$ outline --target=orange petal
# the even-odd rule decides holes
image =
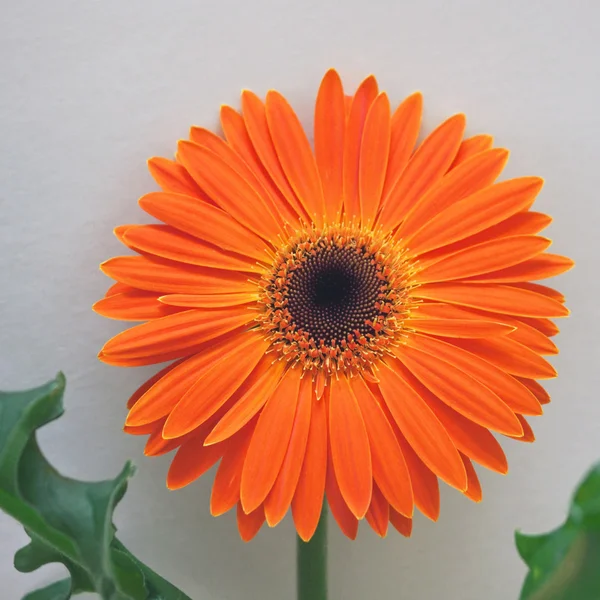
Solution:
[[[446,172],[456,154],[465,128],[466,122],[464,115],[458,114],[448,119],[432,132],[423,142],[414,154],[386,200],[379,217],[379,221],[387,231],[395,229],[415,204]]]
[[[371,75],[362,82],[353,97],[347,121],[344,141],[343,164],[343,184],[344,210],[345,216],[348,221],[360,216],[359,173],[359,165],[364,126],[367,114],[378,93],[378,87],[376,79]]]
[[[386,366],[379,371],[381,393],[400,430],[423,462],[435,473],[450,485],[462,490],[466,488],[466,476],[463,465],[457,450],[445,429],[421,397],[405,380],[397,371],[396,366],[390,367]]]
[[[347,378],[343,377],[338,380],[332,377],[329,410],[329,435],[331,447],[332,460],[335,470],[335,476],[345,502],[353,514],[359,519],[363,518],[370,504],[373,478],[370,446],[366,428],[357,400],[352,393]]]
[[[569,312],[560,302],[546,296],[531,291],[510,286],[491,284],[479,284],[453,283],[426,284],[415,288],[412,293],[417,297],[471,307],[493,312],[505,313],[511,315],[533,317],[561,317],[568,316]]]
[[[192,127],[190,131],[190,139],[191,141],[212,151],[231,167],[259,194],[264,204],[277,222],[281,226],[283,222],[282,216],[277,208],[279,204],[273,197],[267,187],[263,185],[262,181],[237,152],[226,142],[220,137],[211,131],[204,128],[196,127]]]
[[[443,177],[424,195],[417,201],[407,215],[405,220],[400,226],[396,236],[408,240],[433,218],[447,208],[474,193],[492,184],[503,170],[508,157],[508,150],[498,148],[478,154],[465,162],[458,168],[450,172]]]
[[[463,370],[443,360],[436,354],[428,353],[414,347],[410,345],[403,345],[395,349],[395,354],[417,379],[435,395],[458,412],[483,426],[502,433],[518,435],[521,431],[518,420],[511,409],[490,389]]]
[[[105,317],[126,321],[142,321],[154,319],[162,317],[178,312],[178,308],[166,306],[158,301],[158,293],[139,290],[133,290],[106,297],[95,303],[92,308],[97,313]]]
[[[414,501],[419,510],[426,516],[432,520],[437,521],[440,511],[440,502],[439,483],[436,476],[423,462],[418,456],[401,432],[397,430],[396,434],[410,474],[410,478],[414,496]]]
[[[452,344],[459,346],[491,363],[510,374],[533,379],[544,379],[556,377],[556,371],[549,362],[527,347],[508,337],[483,340],[452,340]],[[502,433],[512,433],[507,431]]]
[[[554,289],[547,286],[535,283],[527,282],[521,282],[517,283],[510,283],[515,287],[525,289],[539,293],[553,298],[562,303],[566,300],[564,295],[558,291]]]
[[[514,328],[501,322],[469,319],[447,319],[425,318],[416,318],[412,319],[408,319],[403,322],[404,327],[423,333],[446,337],[471,338],[484,338],[491,336],[506,335],[514,331]],[[417,309],[414,316],[420,316]]]
[[[156,218],[180,230],[223,249],[238,253],[264,262],[267,258],[265,252],[266,245],[262,240],[221,209],[205,202],[201,202],[192,197],[179,194],[151,193],[140,198],[139,203],[142,209]]]
[[[515,377],[515,379],[521,383],[529,389],[536,398],[541,405],[549,404],[551,400],[547,391],[543,387],[543,386],[536,381],[528,378]]]
[[[159,301],[164,305],[176,307],[193,308],[221,308],[255,303],[259,298],[258,293],[231,293],[229,294],[197,294],[193,295],[175,294],[160,296]]]
[[[175,455],[171,463],[167,476],[167,485],[168,489],[173,490],[180,489],[188,485],[197,479],[207,471],[220,459],[224,452],[225,444],[205,447],[203,444],[204,440],[204,435],[196,435],[183,443]]]
[[[106,299],[111,296],[136,289],[120,282],[116,282],[108,288],[105,294]]]
[[[293,206],[299,205],[297,199],[293,198],[293,203],[289,202],[270,176],[258,155],[252,143],[242,115],[230,107],[225,105],[221,107],[221,124],[228,143],[239,155],[249,167],[261,184],[268,192],[279,213],[286,220],[295,226],[299,226],[298,214]]]
[[[452,204],[428,220],[407,242],[413,254],[418,255],[430,250],[461,240],[499,223],[517,213],[530,207],[543,186],[543,179],[536,177],[524,177],[501,182],[482,189],[459,201]]]
[[[176,162],[160,157],[154,157],[147,160],[148,168],[153,178],[163,191],[190,196],[211,202],[207,196],[196,183],[187,171],[184,166]]]
[[[170,412],[189,389],[216,361],[239,346],[239,337],[234,335],[215,340],[205,344],[195,356],[179,361],[169,366],[158,373],[136,391],[128,403],[130,410],[126,422],[128,426],[138,426],[153,422],[165,416]]]
[[[509,338],[526,346],[540,355],[557,355],[559,351],[556,345],[544,334],[537,329],[519,320],[515,319],[516,330],[509,335]]]
[[[390,144],[390,131],[391,127],[389,99],[385,93],[381,93],[372,104],[366,116],[360,149],[359,162],[359,192],[361,220],[363,224],[373,223],[377,214],[380,205],[387,167]]]
[[[466,497],[477,503],[482,501],[482,488],[475,470],[469,458],[463,454],[460,455],[464,463],[468,479],[468,486],[464,493]]]
[[[304,460],[311,421],[312,389],[312,382],[309,377],[304,377],[300,383],[298,403],[290,439],[282,465],[276,480],[265,501],[264,506],[267,523],[272,527],[278,524],[284,517],[290,505],[296,489]]]
[[[553,321],[548,318],[535,318],[519,316],[519,320],[536,329],[548,337],[552,337],[558,334],[560,330]]]
[[[301,369],[291,369],[286,373],[272,397],[261,412],[256,429],[249,447],[242,475],[240,497],[245,512],[251,512],[261,505],[271,490],[280,471],[288,446],[294,424],[299,392]]]
[[[530,259],[524,262],[495,271],[469,278],[469,281],[473,281],[489,283],[502,283],[525,282],[553,277],[563,273],[571,269],[574,265],[574,261],[566,257],[554,254],[546,253]]]
[[[356,539],[358,528],[358,520],[354,515],[347,505],[341,493],[340,488],[336,479],[336,475],[331,455],[331,447],[328,454],[328,458],[326,482],[326,490],[329,507],[334,518],[344,535],[353,540]]]
[[[337,220],[341,212],[343,200],[343,155],[345,128],[346,124],[343,87],[339,75],[334,69],[330,69],[325,75],[320,86],[316,101],[314,121],[314,140],[316,161],[323,188],[327,221],[331,223]]]
[[[223,250],[212,244],[205,242],[167,225],[147,225],[129,229],[126,233],[124,238],[128,245],[138,251],[152,254],[164,258],[192,265],[238,271],[257,271],[256,260]]]
[[[296,529],[300,538],[304,541],[310,540],[317,527],[321,513],[324,495],[327,466],[327,414],[325,401],[312,399],[311,420],[305,455],[296,489],[292,503],[292,512]]]
[[[504,371],[490,363],[477,353],[468,352],[452,344],[427,336],[418,335],[411,340],[411,345],[452,365],[480,382],[502,399],[505,404],[513,411],[527,414],[538,415],[542,414],[542,409],[534,396]]]
[[[413,522],[411,518],[408,518],[395,511],[394,509],[390,507],[390,522],[399,533],[405,537],[410,537],[412,533],[412,524]]]
[[[392,116],[391,123],[391,138],[388,164],[382,196],[382,206],[384,205],[391,191],[402,174],[410,158],[417,140],[421,124],[423,98],[421,92],[415,92],[406,98],[397,108]]]
[[[428,264],[467,248],[488,240],[516,235],[533,235],[541,231],[550,224],[552,219],[548,216],[543,214],[529,211],[524,211],[516,214],[495,225],[487,228],[475,234],[458,241],[427,252],[419,256],[419,262],[422,264]]]
[[[296,114],[283,96],[272,89],[266,96],[266,116],[269,129],[279,160],[291,186],[300,200],[309,215],[318,226],[322,225],[326,213],[325,200],[315,158],[303,128]]]
[[[416,390],[434,413],[450,436],[454,444],[458,450],[485,467],[497,472],[504,474],[508,472],[508,464],[502,448],[494,436],[488,430],[463,416],[449,407],[433,394],[414,377],[409,372],[404,371],[403,376],[412,388]]]
[[[241,538],[245,542],[247,542],[254,538],[264,523],[265,519],[264,511],[262,506],[260,506],[255,510],[249,514],[245,513],[240,502],[237,508],[237,523]]]
[[[223,356],[208,369],[196,381],[187,391],[171,412],[165,424],[162,436],[168,439],[182,436],[191,431],[203,423],[225,404],[236,390],[243,384],[250,385],[250,381],[246,381],[265,353],[269,345],[260,332],[254,331],[247,331],[239,340],[238,346],[228,354]]]
[[[178,145],[178,156],[192,176],[219,206],[241,224],[266,240],[276,240],[278,234],[282,231],[264,198],[226,161],[208,148],[186,141],[180,141]]]
[[[169,352],[181,352],[180,356],[191,353],[203,343],[226,333],[252,320],[252,313],[246,307],[236,308],[205,310],[191,310],[177,313],[141,324],[126,330],[109,340],[102,349],[104,361],[110,363],[111,359],[144,357]]]
[[[525,418],[521,415],[517,415],[522,426],[524,431],[523,435],[519,437],[511,436],[506,437],[511,437],[515,440],[524,442],[531,443],[535,441],[535,436],[532,429],[530,425]]]
[[[537,236],[512,236],[492,240],[467,248],[427,266],[415,276],[415,281],[421,283],[440,282],[472,277],[510,267],[527,260],[541,253],[550,246],[552,240]]]
[[[408,517],[412,516],[413,510],[413,499],[410,474],[401,449],[392,427],[378,402],[360,376],[349,379],[352,392],[358,403],[366,428],[369,438],[371,452],[373,476],[382,492],[391,505],[397,510]]]
[[[207,438],[206,444],[213,444],[224,440],[236,433],[257,414],[272,396],[282,377],[285,366],[284,361],[277,361],[269,367],[266,371],[237,401],[218,423]]]
[[[183,439],[171,440],[165,440],[162,436],[162,425],[164,425],[164,420],[160,420],[161,425],[150,435],[144,448],[144,455],[150,457],[157,456],[161,456],[174,450],[182,444]]]
[[[240,485],[243,466],[249,444],[256,424],[253,422],[233,437],[225,449],[222,459],[217,470],[211,494],[210,507],[211,515],[216,517],[225,513],[238,503],[240,494]]]
[[[252,292],[256,290],[256,283],[250,281],[247,274],[193,266],[166,260],[149,258],[145,256],[123,256],[113,258],[101,264],[101,270],[108,276],[140,289],[165,293],[231,293]]]
[[[126,405],[127,409],[131,409],[146,392],[164,376],[186,359],[182,359],[169,365],[158,372],[140,386],[132,395],[129,399]]]
[[[486,134],[479,134],[468,138],[464,139],[458,150],[455,158],[449,170],[453,169],[473,156],[491,148],[493,144],[493,136]]]
[[[387,535],[389,519],[389,504],[384,496],[375,483],[374,482],[371,503],[365,516],[367,521],[377,535],[383,538]]]

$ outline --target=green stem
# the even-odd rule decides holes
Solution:
[[[297,575],[298,591],[297,600],[327,600],[327,509],[324,505],[316,531],[309,542],[305,542],[297,537]]]

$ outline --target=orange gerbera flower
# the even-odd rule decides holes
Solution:
[[[389,522],[404,535],[410,535],[414,505],[434,521],[439,513],[438,477],[477,502],[482,492],[471,461],[503,474],[508,470],[505,455],[492,432],[526,442],[535,439],[525,416],[540,414],[549,397],[537,380],[557,375],[544,356],[558,353],[550,338],[559,331],[550,318],[568,315],[562,294],[532,281],[556,275],[573,266],[569,259],[546,252],[551,240],[539,235],[552,219],[530,209],[543,184],[539,177],[523,177],[495,183],[507,160],[508,150],[492,147],[492,137],[483,134],[464,139],[465,117],[461,113],[447,119],[417,146],[423,97],[413,93],[391,114],[389,101],[372,76],[363,81],[353,96],[345,96],[338,74],[331,69],[324,77],[315,103],[314,154],[299,119],[281,94],[271,90],[264,101],[249,91],[243,92],[241,113],[226,105],[220,110],[224,138],[194,126],[188,140],[179,142],[175,161],[153,157],[148,168],[162,190],[141,197],[141,208],[165,224],[117,227],[116,236],[138,255],[113,258],[102,265],[103,272],[117,281],[94,307],[102,316],[142,322],[109,340],[98,356],[109,365],[134,366],[173,361],[131,396],[125,431],[149,436],[145,453],[154,456],[177,449],[166,480],[171,490],[187,485],[218,462],[210,509],[217,516],[236,506],[241,538],[252,539],[265,520],[272,526],[281,521],[290,506],[299,536],[308,541],[316,529],[324,497],[343,532],[353,539],[363,517],[379,535],[386,535]]]

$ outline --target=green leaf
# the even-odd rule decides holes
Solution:
[[[580,484],[573,497],[568,517],[562,525],[553,531],[544,535],[529,536],[516,532],[516,543],[519,554],[530,569],[521,592],[520,600],[598,600],[600,596],[600,462],[586,476]]]
[[[60,373],[55,380],[33,390],[9,393],[0,392],[0,508],[20,522],[31,539],[30,543],[15,554],[14,565],[21,572],[31,572],[46,564],[57,562],[64,564],[70,573],[70,577],[27,595],[25,600],[67,600],[79,592],[96,592],[105,600],[190,600],[186,595],[135,558],[115,537],[116,529],[112,521],[114,509],[125,493],[128,481],[135,471],[128,462],[116,479],[94,482],[84,482],[62,476],[46,459],[39,449],[35,433],[37,429],[62,415],[65,378]]]

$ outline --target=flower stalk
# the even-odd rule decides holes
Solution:
[[[313,536],[308,542],[304,542],[299,536],[297,539],[297,600],[327,600],[328,596],[327,589],[327,508],[324,504],[317,528]]]

